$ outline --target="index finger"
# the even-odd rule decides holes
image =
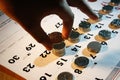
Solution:
[[[96,20],[99,18],[93,13],[89,7],[90,6],[85,5],[87,4],[82,0],[67,0],[69,5],[75,7],[76,7],[82,11],[84,13],[90,17],[91,19]],[[95,0],[91,0],[93,1]]]
[[[63,5],[60,5],[56,11],[56,14],[63,20],[63,24],[62,35],[64,39],[67,39],[69,36],[71,32],[73,24],[74,19],[74,15],[66,1],[64,0],[65,1],[61,4]]]

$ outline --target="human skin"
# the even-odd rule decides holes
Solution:
[[[84,0],[0,0],[0,8],[4,13],[17,22],[33,37],[37,42],[42,44],[47,50],[51,50],[52,48],[53,43],[52,42],[46,33],[42,28],[40,24],[41,20],[46,16],[51,14],[55,14],[59,16],[63,21],[63,25],[62,34],[63,38],[66,39],[69,37],[72,28],[74,17],[74,15],[69,6],[73,6],[76,7],[91,18],[94,19],[98,19],[98,18],[89,8],[83,1]]]

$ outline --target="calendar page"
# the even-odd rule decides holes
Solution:
[[[110,26],[109,26],[112,21],[116,19],[117,20],[116,24],[120,27],[120,5],[115,5],[110,13],[100,15],[99,12],[102,8],[110,3],[110,0],[99,0],[95,2],[90,2],[86,0],[85,0],[86,4],[88,4],[91,9],[94,13],[100,17],[100,21],[99,21],[95,23],[91,23],[90,30],[90,31],[83,33],[82,33],[78,30],[80,22],[82,21],[86,21],[90,18],[78,9],[74,7],[70,7],[73,12],[75,17],[74,20],[73,29],[71,29],[80,33],[79,40],[80,41],[76,43],[72,43],[67,40],[64,41],[66,45],[65,50],[65,55],[63,56],[57,57],[59,56],[54,55],[52,51],[48,51],[45,47],[32,38],[30,34],[29,34],[17,23],[4,14],[4,13],[0,12],[0,65],[4,66],[5,67],[19,75],[27,80],[58,80],[58,74],[59,76],[62,72],[66,72],[70,73],[74,77],[70,80],[120,80],[120,29],[118,28],[119,29],[110,28]],[[61,32],[62,30],[62,21],[57,15],[53,14],[47,16],[42,20],[41,24],[43,28],[46,32],[48,34],[52,32],[57,32],[55,31]],[[97,41],[101,44],[101,48],[99,52],[95,54],[90,53],[85,51],[87,48],[88,44],[93,41]],[[83,68],[78,67],[74,67],[74,63],[76,58],[81,57],[86,57],[89,61],[87,67]],[[107,40],[101,41],[96,38],[99,33],[102,30],[108,30],[111,34],[111,38]],[[65,80],[69,80],[70,79],[63,79]]]

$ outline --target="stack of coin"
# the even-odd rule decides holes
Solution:
[[[81,56],[82,57],[77,57],[74,62],[74,64],[78,66],[78,67],[82,67],[83,68],[87,67],[87,66],[89,63],[89,59],[87,57]]]
[[[57,55],[55,56],[60,56],[60,57],[64,55],[65,55],[65,45],[64,41],[62,37],[62,34],[59,32],[54,32],[50,34],[49,33],[49,37],[50,39],[53,44],[53,49],[52,50],[53,54]]]
[[[120,28],[120,19],[114,19],[109,25],[109,27],[113,29],[117,29]]]
[[[106,5],[102,8],[103,9],[99,11],[99,13],[105,15],[106,14],[110,14],[108,13],[112,12],[113,8],[114,7],[110,5]]]
[[[101,30],[100,32],[99,30],[98,36],[102,39],[107,40],[111,38],[111,32],[108,30]]]
[[[68,39],[70,42],[75,43],[79,42],[79,36],[80,34],[79,33],[75,31],[71,31],[71,33]]]
[[[72,74],[69,72],[62,72],[57,76],[57,80],[73,80],[73,74]]]
[[[101,44],[100,43],[96,41],[91,41],[93,42],[90,42],[87,46],[88,51],[95,53],[98,53],[101,49]]]
[[[91,30],[90,28],[91,24],[90,23],[85,21],[81,21],[81,23],[79,23],[79,30],[83,32],[87,32]]]

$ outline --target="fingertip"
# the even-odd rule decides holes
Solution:
[[[49,40],[45,40],[45,41],[40,43],[48,50],[52,50],[53,46],[52,48],[53,43]]]
[[[94,20],[96,20],[100,19],[96,16],[91,18]]]
[[[50,51],[51,49],[52,51],[52,44],[50,43],[51,44],[47,43],[49,44],[43,44],[43,45],[46,49]]]
[[[98,0],[87,0],[90,2],[96,2]]]
[[[68,39],[72,30],[73,22],[73,20],[69,20],[71,21],[65,22],[64,23],[62,31],[62,35],[63,39]]]
[[[47,47],[45,48],[49,51],[52,50],[52,47]]]
[[[68,34],[66,34],[62,33],[62,38],[65,39],[63,40],[68,39],[69,35],[68,37]]]
[[[67,31],[66,29],[63,29],[62,34],[62,38],[64,39],[68,39],[69,35],[70,35],[71,31]]]
[[[93,13],[94,14],[88,16],[93,20],[98,20],[100,18],[98,16]]]

